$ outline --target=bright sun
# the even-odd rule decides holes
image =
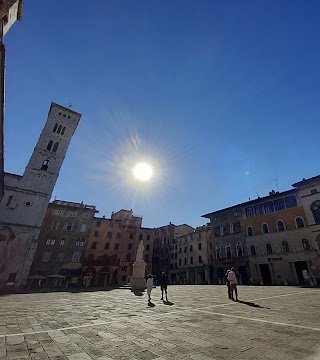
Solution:
[[[137,163],[133,168],[132,170],[134,177],[138,180],[142,182],[145,182],[150,180],[153,174],[153,170],[151,166],[147,163],[143,162],[139,163]]]

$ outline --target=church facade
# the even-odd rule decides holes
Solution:
[[[20,288],[25,286],[37,247],[40,230],[47,208],[70,142],[81,118],[81,114],[57,104],[51,103],[47,120],[29,161],[22,176],[5,172],[4,183],[4,195],[0,203],[0,289],[7,288]]]

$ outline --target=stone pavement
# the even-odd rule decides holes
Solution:
[[[234,359],[238,360],[263,359],[320,359],[320,289],[289,287],[267,287],[239,286],[239,298],[242,302],[237,303],[227,300],[226,286],[188,286],[168,286],[169,298],[172,304],[162,304],[159,287],[152,291],[153,307],[147,306],[147,295],[136,296],[128,290],[119,289],[110,291],[84,292],[64,292],[21,294],[0,296],[0,359],[68,359],[72,360],[89,359],[122,360],[167,360],[192,360]]]

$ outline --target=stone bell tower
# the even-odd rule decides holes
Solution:
[[[47,208],[70,142],[80,120],[81,114],[57,104],[51,103],[47,120],[29,161],[22,176],[6,173],[5,178],[4,196],[0,204],[0,254],[4,255],[0,259],[0,287],[7,286],[20,287],[25,285],[36,250],[41,226]]]

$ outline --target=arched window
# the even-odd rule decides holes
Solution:
[[[285,231],[285,225],[283,221],[282,220],[278,220],[276,224],[277,230],[280,231],[278,232]]]
[[[267,254],[272,254],[273,253],[272,246],[269,242],[267,245],[266,243],[266,248]]]
[[[58,126],[57,122],[54,126],[53,131],[54,132],[56,132]]]
[[[62,125],[59,125],[57,132],[59,135],[62,129]]]
[[[244,256],[243,255],[243,249],[242,244],[241,242],[237,242],[236,247],[237,256],[240,257]]]
[[[269,233],[269,229],[268,224],[264,223],[264,225],[263,223],[261,227],[262,231],[262,235],[263,234]]]
[[[290,251],[289,247],[288,242],[284,241],[283,243],[282,241],[282,248],[283,252],[289,252]]]
[[[53,142],[51,139],[48,143],[46,150],[47,148],[47,150],[51,150],[53,143]]]
[[[226,258],[231,258],[232,256],[231,246],[230,244],[226,244],[225,248],[226,252]]]
[[[41,170],[47,171],[49,164],[50,163],[49,160],[44,160],[42,164]]]
[[[56,152],[57,151],[59,144],[57,141],[54,145],[53,150],[51,151]]]
[[[67,127],[63,127],[61,133],[61,135],[64,135],[66,128]]]
[[[216,245],[216,259],[221,259],[222,258],[221,255],[221,250],[220,245]]]
[[[254,235],[253,230],[253,228],[249,226],[247,229],[247,235],[249,236],[253,236]]]
[[[299,228],[303,228],[305,227],[304,220],[302,217],[298,217],[295,219],[296,227]]]
[[[311,249],[309,241],[307,239],[303,239],[302,241],[303,249],[305,250],[309,250]]]
[[[314,220],[316,224],[320,224],[320,201],[316,201],[312,203],[310,207],[311,210],[314,218]]]
[[[251,246],[250,249],[252,257],[253,256],[257,255],[256,254],[256,251],[255,246]]]

